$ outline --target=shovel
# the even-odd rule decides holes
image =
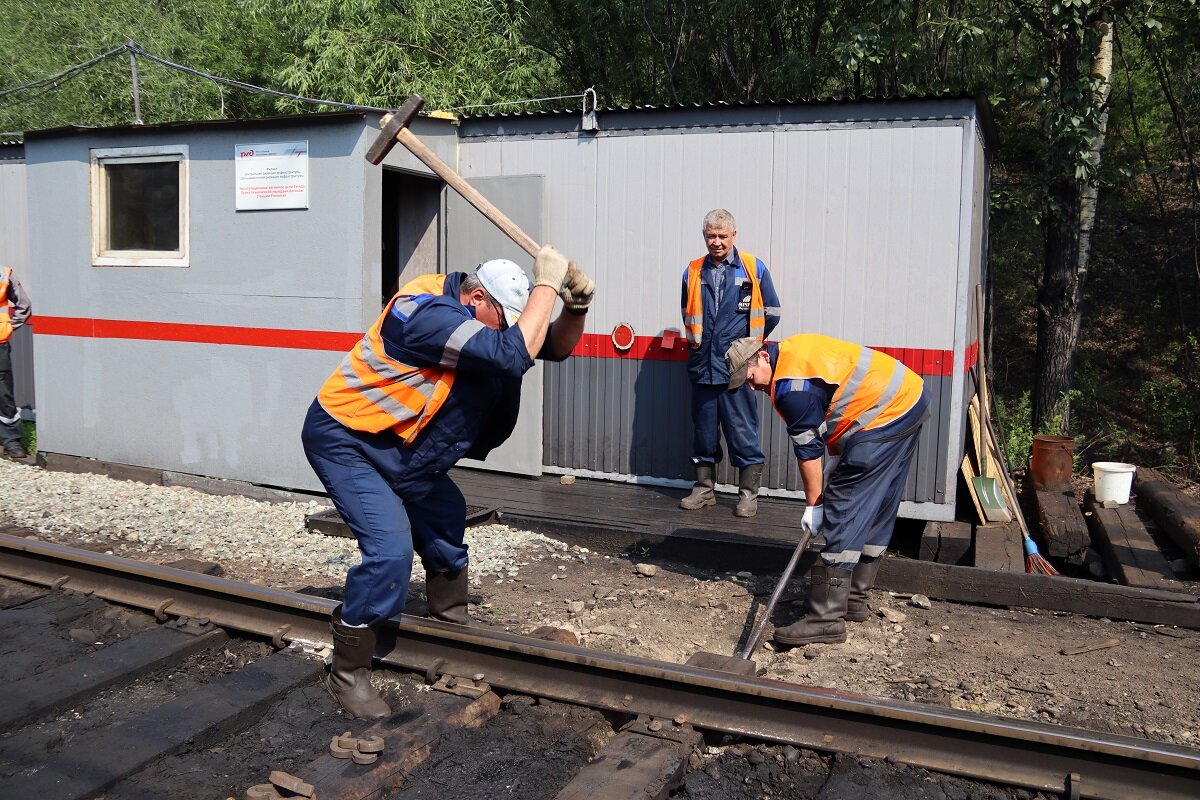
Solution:
[[[1001,493],[1001,489],[996,479],[988,475],[987,460],[988,443],[984,439],[984,433],[990,420],[988,406],[984,352],[983,304],[982,287],[977,286],[975,300],[977,319],[977,339],[978,345],[977,380],[979,391],[978,452],[980,463],[980,475],[971,477],[972,483],[987,522],[1010,522],[1012,517]]]
[[[744,647],[733,656],[701,651],[695,653],[685,662],[689,665],[743,675],[756,675],[757,665],[749,656],[755,651],[777,603],[792,575],[812,536],[811,532],[804,532],[762,614],[757,621]]]

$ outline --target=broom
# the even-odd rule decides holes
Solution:
[[[1023,530],[1023,539],[1025,555],[1025,569],[1026,573],[1054,576],[1060,574],[1039,552],[1036,544]]]
[[[1021,529],[1025,559],[1025,573],[1053,576],[1059,575],[1058,571],[1039,553],[1037,546],[1031,537],[1022,512],[1017,502],[1017,494],[998,444],[999,440],[993,426],[986,391],[986,375],[983,364],[984,342],[983,311],[984,305],[982,287],[977,284],[975,294],[978,332],[980,400],[980,413],[1000,464],[1000,472],[1004,479],[1009,495],[1015,507],[1013,510]],[[982,445],[980,451],[986,451],[988,445]]]
[[[1019,507],[1014,509],[1022,533],[1025,558],[1025,573],[1053,576],[1060,574],[1040,553],[1035,542],[1031,537],[1023,515]],[[997,447],[997,452],[1000,462],[1000,472],[1004,479],[1008,492],[1015,505],[1017,497],[1013,483],[1002,455]],[[990,415],[985,412],[983,415],[986,420],[987,430],[993,443],[998,441]]]

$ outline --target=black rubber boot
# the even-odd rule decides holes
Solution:
[[[871,558],[861,556],[852,573],[845,620],[851,622],[862,622],[869,616],[870,608],[867,599],[867,593],[873,586],[884,558],[880,557]]]
[[[426,573],[426,592],[429,610],[429,616],[443,621],[469,625],[471,621],[468,611],[468,571],[466,567],[455,573]]]
[[[709,506],[716,505],[715,488],[715,475],[716,471],[715,464],[710,462],[696,462],[695,467],[696,482],[690,494],[682,499],[679,504],[680,508],[687,510],[696,510]]]
[[[757,498],[761,482],[764,465],[760,463],[748,466],[739,470],[739,498],[734,512],[736,516],[746,518],[755,516],[758,508]]]
[[[378,719],[390,715],[391,709],[370,682],[372,660],[376,644],[376,633],[369,627],[350,627],[341,622],[341,605],[333,611],[331,626],[334,642],[334,652],[330,671],[325,680],[326,688],[343,709],[353,717],[361,719]]]
[[[810,572],[811,588],[806,614],[801,620],[775,631],[774,640],[785,645],[795,646],[819,643],[840,643],[846,641],[845,617],[851,580],[844,570],[831,569],[818,560]]]

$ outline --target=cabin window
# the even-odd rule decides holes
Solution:
[[[93,266],[189,266],[188,235],[188,147],[184,145],[97,149],[91,150]]]

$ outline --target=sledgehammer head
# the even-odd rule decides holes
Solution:
[[[411,94],[402,107],[397,111],[384,115],[381,119],[382,130],[366,154],[366,159],[373,165],[379,165],[395,145],[398,132],[409,125],[423,106],[424,100],[419,94]]]

